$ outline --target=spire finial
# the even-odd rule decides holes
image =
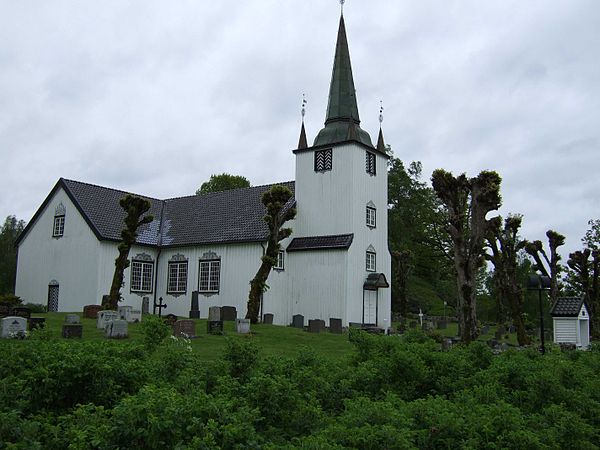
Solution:
[[[306,107],[307,101],[305,97],[305,94],[302,94],[302,104],[301,111],[302,121],[304,121],[304,119],[306,111]]]
[[[384,101],[380,100],[380,105],[379,116],[380,128],[383,121],[383,110],[384,110],[383,106],[383,102]]]
[[[346,0],[339,0],[341,7],[341,13],[343,16],[343,10],[344,4]]]

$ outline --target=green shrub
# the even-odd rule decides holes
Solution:
[[[153,350],[162,343],[164,339],[172,333],[171,329],[160,317],[153,315],[146,315],[143,320],[140,327],[145,347],[149,350]]]
[[[47,309],[46,305],[34,303],[26,303],[22,306],[24,306],[30,309],[32,313],[40,314],[42,313],[46,313]]]

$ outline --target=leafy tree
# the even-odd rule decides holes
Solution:
[[[447,220],[446,229],[452,241],[452,250],[455,269],[457,273],[459,330],[461,338],[464,342],[469,343],[478,337],[479,331],[477,327],[476,306],[476,278],[478,270],[484,263],[484,241],[491,221],[485,218],[489,212],[499,209],[501,203],[500,188],[501,178],[496,172],[488,171],[482,171],[477,177],[467,178],[465,174],[456,177],[442,169],[438,169],[433,172],[432,179],[433,188],[445,207]]]
[[[248,301],[246,318],[251,320],[251,323],[257,323],[258,319],[261,296],[268,287],[266,282],[271,271],[272,267],[276,265],[278,254],[280,250],[280,241],[290,236],[292,232],[292,228],[282,228],[284,223],[294,218],[296,214],[295,208],[285,209],[286,205],[292,197],[292,193],[286,186],[275,185],[269,190],[263,193],[261,200],[266,207],[267,213],[262,219],[267,223],[269,230],[269,234],[267,240],[267,247],[265,253],[261,258],[262,262],[255,276],[250,282],[250,289]]]
[[[550,290],[550,299],[553,304],[556,300],[560,292],[559,278],[562,268],[560,263],[561,257],[557,249],[565,243],[565,237],[556,231],[548,230],[546,234],[550,251],[550,258],[545,251],[542,242],[538,240],[531,242],[526,242],[524,249],[528,254],[532,256],[535,262],[534,268],[539,271],[542,275],[549,277],[551,281]],[[546,264],[548,268],[544,265]]]
[[[518,253],[526,246],[526,241],[519,238],[518,234],[522,221],[522,215],[509,215],[504,222],[503,228],[500,215],[490,220],[487,238],[487,244],[491,252],[485,254],[486,259],[492,262],[495,268],[494,275],[499,295],[509,307],[513,323],[516,329],[519,345],[528,345],[531,341],[525,330],[522,314],[523,295],[519,277],[519,268]]]
[[[150,209],[151,205],[148,200],[128,194],[120,200],[120,206],[124,209],[127,214],[124,220],[125,226],[121,232],[122,241],[118,246],[119,254],[115,261],[115,271],[114,273],[107,305],[102,305],[107,309],[116,310],[121,297],[120,292],[123,282],[123,277],[124,271],[130,264],[128,257],[130,249],[135,243],[138,235],[137,230],[142,225],[152,222],[154,216],[150,215],[142,216]]]
[[[223,191],[240,188],[250,187],[250,182],[245,177],[237,175],[232,175],[225,173],[218,175],[213,174],[208,181],[203,183],[200,188],[196,192],[197,195],[205,195],[209,193]]]
[[[26,224],[23,220],[17,220],[15,216],[7,216],[0,232],[0,294],[14,294],[15,288],[16,269],[17,261],[17,253],[15,245],[16,241]]]
[[[426,309],[433,302],[441,303],[445,300],[451,304],[455,303],[454,290],[450,288],[454,283],[450,260],[446,257],[447,245],[439,239],[438,225],[442,222],[442,213],[439,202],[433,190],[422,181],[422,167],[420,162],[413,162],[406,168],[399,158],[391,157],[388,174],[388,219],[389,241],[392,257],[392,308],[404,317],[409,310],[416,311],[420,308]]]

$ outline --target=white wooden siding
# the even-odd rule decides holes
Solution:
[[[575,316],[574,318],[553,318],[554,326],[554,343],[570,343],[577,344],[578,326],[578,320]]]

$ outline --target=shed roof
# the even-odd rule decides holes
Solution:
[[[348,249],[352,243],[354,235],[352,234],[345,234],[341,235],[333,235],[315,236],[294,238],[288,246],[286,250],[289,252],[297,251],[316,250],[339,249]]]
[[[552,307],[550,312],[551,316],[556,317],[576,317],[580,314],[581,309],[584,305],[584,301],[582,297],[559,297],[556,301]]]

